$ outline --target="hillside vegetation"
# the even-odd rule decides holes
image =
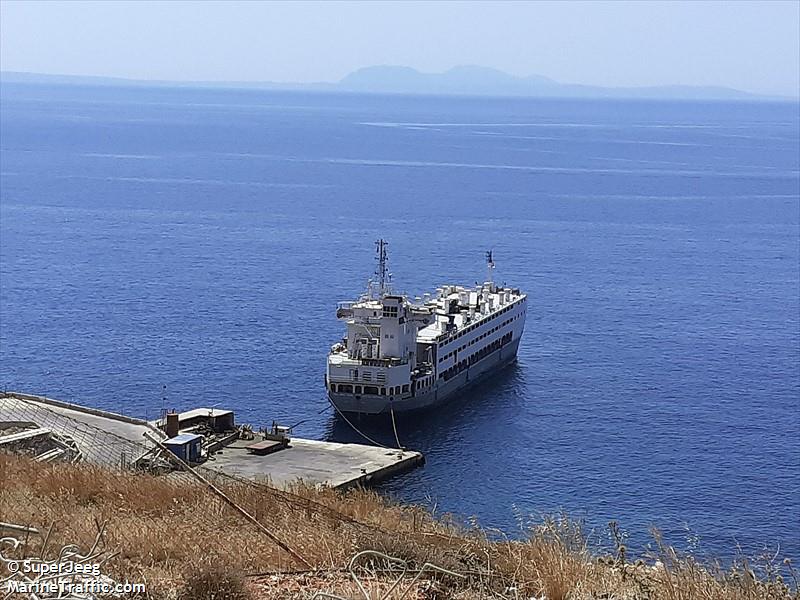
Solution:
[[[464,527],[420,507],[395,505],[371,490],[332,491],[299,486],[287,492],[217,474],[213,483],[234,503],[267,529],[263,532],[215,492],[183,473],[159,476],[82,465],[38,463],[23,457],[0,454],[0,521],[37,528],[41,534],[24,535],[26,544],[16,550],[18,557],[39,555],[46,536],[49,556],[67,543],[113,555],[104,567],[104,573],[116,580],[147,583],[146,598],[157,600],[310,599],[320,591],[348,598],[365,598],[347,567],[352,557],[362,550],[376,550],[407,562],[408,574],[386,598],[475,600],[480,599],[583,599],[748,600],[797,598],[796,583],[781,578],[795,576],[791,563],[752,565],[743,560],[726,569],[704,564],[661,543],[655,532],[656,554],[646,560],[631,561],[619,535],[617,548],[606,556],[593,554],[579,525],[565,518],[548,519],[529,529],[526,539],[510,540],[476,527]],[[366,555],[352,568],[370,598],[384,598],[399,574],[398,563]],[[426,569],[412,585],[412,581],[426,562],[442,570]],[[304,566],[275,540],[309,563]]]

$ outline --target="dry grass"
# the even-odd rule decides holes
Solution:
[[[656,532],[657,555],[646,562],[629,563],[621,542],[614,556],[596,557],[589,551],[581,528],[564,517],[546,520],[532,529],[527,540],[494,540],[478,527],[465,528],[432,515],[423,508],[394,505],[370,490],[353,490],[343,493],[298,486],[286,492],[223,478],[216,482],[221,489],[316,568],[315,572],[287,573],[301,568],[291,557],[205,488],[182,477],[158,477],[86,466],[44,465],[19,457],[0,454],[0,520],[46,529],[54,523],[53,544],[76,543],[88,549],[105,522],[104,546],[119,553],[105,569],[114,578],[148,583],[148,596],[155,600],[301,599],[323,590],[355,598],[357,590],[344,569],[355,552],[371,548],[405,560],[415,569],[427,561],[467,576],[463,580],[444,575],[423,578],[406,599],[530,599],[566,600],[589,598],[692,600],[783,600],[797,597],[781,579],[778,569],[769,564],[759,577],[744,561],[727,570],[702,564],[662,544]],[[376,598],[394,580],[386,565],[373,563],[374,574],[369,580]],[[782,572],[794,574],[790,564]]]

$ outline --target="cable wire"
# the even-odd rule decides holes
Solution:
[[[330,403],[336,411],[345,421],[351,428],[363,437],[375,445],[385,448],[389,448],[389,447],[373,439],[358,429],[344,414],[329,398]]]
[[[395,419],[395,415],[393,410],[393,406],[390,400],[390,406],[389,404],[390,410],[391,418],[395,439],[397,444],[397,448],[402,451],[405,448],[401,444],[399,440]]]

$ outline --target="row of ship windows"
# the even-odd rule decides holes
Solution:
[[[448,380],[479,361],[489,354],[494,352],[511,341],[513,336],[513,332],[508,332],[500,338],[482,348],[468,357],[439,374],[439,378]]]
[[[366,386],[347,384],[342,384],[330,383],[330,390],[335,393],[343,393],[366,394],[386,396],[387,394],[391,396],[398,395],[402,393],[408,393],[411,385],[407,384],[388,387]]]
[[[503,314],[512,309],[519,303],[523,303],[527,300],[524,297],[522,300],[514,302],[514,303],[492,315],[488,320],[492,320],[502,314]],[[483,325],[482,324],[487,321],[482,321],[481,323],[477,323],[466,328],[461,332],[456,335],[453,339],[457,339],[468,333],[472,330],[479,325]],[[441,348],[452,340],[441,342],[438,343],[438,347]]]
[[[417,390],[423,389],[429,387],[433,385],[434,379],[432,375],[430,375],[418,380],[414,384],[414,389]]]
[[[481,335],[440,358],[438,362],[440,363],[449,358],[455,355],[456,352],[461,351],[485,338],[487,336],[497,331],[520,317],[522,315],[518,315],[504,321],[504,322]]]
[[[366,382],[372,381],[372,371],[362,371],[360,375],[362,380]],[[349,375],[351,380],[356,381],[359,379],[359,369],[350,369]],[[376,377],[377,383],[385,383],[385,373],[381,371],[378,371]]]

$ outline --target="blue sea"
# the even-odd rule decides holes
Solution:
[[[162,407],[225,406],[256,427],[279,420],[304,437],[361,441],[328,407],[323,386],[326,353],[344,329],[335,318],[336,303],[359,295],[374,269],[374,239],[387,238],[395,289],[417,295],[446,283],[472,284],[485,276],[484,250],[494,249],[497,279],[529,293],[529,313],[517,364],[438,411],[400,419],[400,443],[426,453],[426,466],[380,486],[384,493],[518,536],[527,521],[563,510],[599,533],[611,519],[628,531],[631,553],[645,550],[651,525],[662,529],[668,541],[704,555],[727,557],[770,549],[800,560],[800,292],[798,246],[800,206],[800,117],[797,104],[446,98],[200,89],[59,86],[3,83],[0,95],[0,386],[154,419]],[[395,439],[387,422],[363,421],[363,431],[390,445]]]

